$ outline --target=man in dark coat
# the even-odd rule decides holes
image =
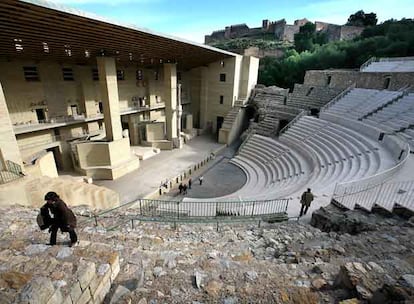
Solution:
[[[41,207],[41,214],[46,216],[49,220],[51,224],[49,230],[51,234],[50,239],[50,245],[56,245],[57,232],[59,228],[63,232],[68,232],[70,237],[70,247],[77,243],[77,235],[75,231],[76,225],[76,218],[74,214],[55,192],[48,192],[45,197],[46,204]],[[54,216],[52,217],[50,216],[50,212]]]
[[[310,207],[312,200],[313,202],[314,197],[312,193],[310,188],[308,188],[306,192],[303,193],[301,197],[301,201],[300,201],[302,205],[301,208],[299,217],[300,217],[305,214],[305,216],[307,212],[309,207]]]

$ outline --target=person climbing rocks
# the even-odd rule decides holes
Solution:
[[[48,192],[44,198],[46,202],[40,209],[40,214],[45,220],[46,226],[49,226],[49,232],[51,233],[49,245],[56,245],[57,232],[59,229],[63,232],[68,232],[70,237],[70,247],[74,246],[78,240],[77,235],[75,231],[76,225],[76,218],[73,212],[59,196],[56,192]]]

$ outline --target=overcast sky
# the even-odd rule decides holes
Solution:
[[[245,23],[250,27],[256,27],[261,26],[261,19],[268,19],[273,21],[285,18],[290,25],[297,19],[306,18],[312,21],[321,21],[344,25],[350,15],[361,9],[366,13],[375,12],[380,22],[390,19],[413,18],[414,8],[414,0],[340,0],[336,1],[322,0],[309,1],[301,0],[283,0],[279,1],[263,0],[254,1],[234,0],[211,0],[207,1],[191,0],[177,0],[173,1],[161,0],[54,0],[57,2],[81,10],[103,16],[116,21],[135,25],[141,27],[203,43],[205,35],[215,30],[222,29],[227,25]]]

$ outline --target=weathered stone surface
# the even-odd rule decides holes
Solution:
[[[205,275],[200,272],[196,271],[194,274],[194,277],[195,285],[197,288],[201,288],[202,286],[202,282],[203,278]]]
[[[6,283],[6,285],[2,288],[8,288],[19,289],[31,280],[32,276],[31,274],[23,273],[12,271],[8,272],[5,272],[0,274],[0,279]]]
[[[354,298],[345,300],[339,302],[339,304],[359,304],[361,303],[357,298]]]
[[[51,297],[47,303],[48,304],[60,304],[64,302],[62,294],[60,290],[61,289],[56,289],[54,293]]]
[[[323,231],[328,232],[333,231],[341,233],[348,233],[354,235],[366,231],[374,230],[376,226],[372,224],[370,218],[358,212],[353,210],[347,211],[342,211],[330,205],[327,207],[323,207],[319,209],[312,213],[311,225],[320,229]]]
[[[0,274],[8,272],[31,273],[36,277],[52,278],[54,291],[59,288],[64,296],[63,303],[73,304],[67,300],[71,290],[85,301],[96,301],[90,297],[96,293],[95,300],[102,299],[113,281],[113,293],[119,285],[130,290],[117,303],[137,303],[143,299],[149,303],[258,303],[308,304],[319,303],[337,303],[341,300],[357,297],[371,303],[378,297],[383,300],[395,297],[411,301],[410,276],[400,277],[414,274],[414,230],[401,219],[372,215],[364,216],[373,229],[354,234],[330,231],[326,233],[301,221],[276,224],[242,224],[220,225],[219,231],[215,225],[179,225],[175,228],[161,223],[136,223],[133,230],[130,225],[121,226],[117,231],[107,231],[103,228],[79,229],[80,245],[73,249],[73,254],[62,259],[55,259],[63,246],[53,246],[38,254],[25,255],[26,248],[31,245],[27,240],[45,239],[44,232],[37,231],[37,227],[25,226],[26,220],[29,224],[37,213],[21,207],[18,212],[14,209],[0,218],[0,234],[9,223],[3,218],[12,218],[17,212],[22,219],[21,225],[16,226],[15,236],[19,236],[22,240],[9,238],[7,233],[3,233],[0,245]],[[75,276],[85,265],[81,263],[95,263],[96,271],[87,288],[89,295],[83,292]],[[18,296],[19,290],[8,287],[8,283],[0,278],[0,299],[13,299]],[[116,224],[117,217],[102,218],[103,225],[110,226]],[[155,267],[166,273],[158,277],[153,276]],[[119,274],[117,278],[113,276],[114,271]],[[120,210],[119,217],[126,215]]]
[[[159,277],[160,277],[164,275],[166,275],[166,273],[163,269],[162,267],[155,267],[153,271],[154,276],[158,278]]]
[[[208,295],[213,297],[217,297],[218,296],[220,292],[222,287],[222,283],[218,282],[214,280],[210,280],[206,285],[205,288],[204,288]]]
[[[253,271],[247,271],[245,274],[245,276],[246,280],[251,281],[256,281],[258,277],[258,276],[257,272]]]
[[[77,281],[73,283],[70,290],[70,295],[72,302],[76,303],[81,296],[82,294],[82,289],[81,291],[80,283]]]
[[[121,285],[119,285],[116,289],[110,301],[110,304],[114,304],[118,303],[119,300],[124,296],[130,293],[130,290]]]
[[[56,254],[56,258],[60,259],[64,259],[70,257],[73,253],[73,248],[67,247],[62,247],[59,251],[57,255]]]
[[[91,294],[89,290],[90,289],[85,289],[82,294],[80,298],[79,298],[77,303],[75,304],[84,304],[88,303],[91,299]]]
[[[95,275],[95,272],[96,268],[95,263],[91,262],[84,261],[80,261],[76,275],[78,281],[79,281],[81,289],[84,290],[89,286],[89,284]]]
[[[39,254],[44,252],[50,248],[50,246],[42,244],[31,244],[25,248],[25,255],[30,256]]]
[[[327,284],[326,280],[319,278],[320,279],[316,279],[312,281],[312,286],[316,289],[318,290],[323,288],[327,286]]]
[[[52,283],[49,279],[42,277],[35,277],[23,287],[21,292],[19,296],[19,303],[23,304],[28,303],[26,304],[37,303],[47,303],[54,293],[55,289]]]

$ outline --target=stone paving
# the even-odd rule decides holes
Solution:
[[[224,146],[223,144],[218,144],[216,138],[210,135],[206,134],[194,138],[181,149],[175,149],[171,151],[161,151],[161,153],[149,159],[142,161],[139,169],[124,176],[114,181],[94,181],[95,185],[104,186],[118,192],[120,196],[120,202],[125,203],[133,200],[137,198],[142,198],[151,193],[158,190],[161,182],[174,177],[179,174],[192,165],[202,160],[212,152]]]

